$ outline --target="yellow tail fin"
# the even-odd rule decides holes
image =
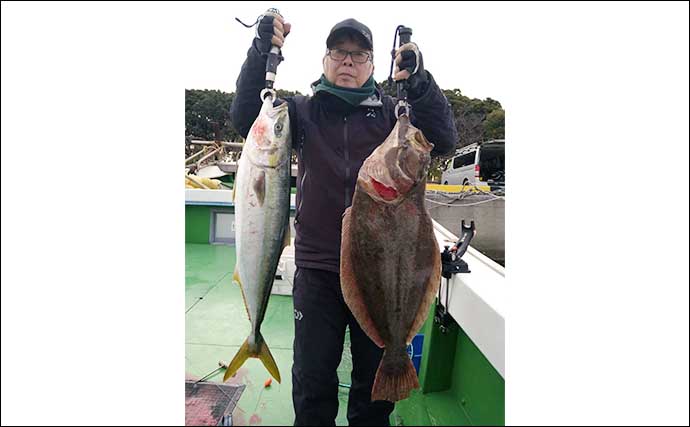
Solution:
[[[271,375],[280,383],[281,379],[279,371],[275,361],[267,345],[260,335],[261,340],[259,356],[259,358],[262,362]]]
[[[271,353],[261,334],[258,335],[259,346],[259,353],[250,351],[248,340],[244,342],[228,366],[223,379],[224,382],[234,375],[249,357],[255,358],[259,358],[272,376],[280,383],[281,381],[280,373]]]
[[[228,366],[223,379],[223,382],[227,381],[231,377],[233,376],[244,363],[250,355],[248,342],[246,339]]]

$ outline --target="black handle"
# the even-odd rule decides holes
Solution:
[[[270,50],[267,56],[266,69],[266,82],[265,87],[269,89],[273,88],[278,66],[283,59],[283,58],[280,54],[280,49],[277,45],[273,45]],[[268,9],[266,13],[276,15],[282,17],[278,9],[272,8]]]
[[[274,45],[268,54],[266,65],[266,88],[271,89],[273,88],[273,85],[277,71],[278,66],[283,58],[280,54],[280,49]]]
[[[399,41],[399,47],[411,41],[412,29],[408,27],[401,26],[398,31]],[[397,96],[398,100],[407,99],[407,81],[405,80],[397,83]]]
[[[400,38],[399,46],[403,46],[402,45],[410,42],[411,41],[412,29],[408,27],[401,27],[399,31],[399,40]]]

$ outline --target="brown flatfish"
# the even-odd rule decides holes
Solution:
[[[412,389],[419,387],[417,374],[405,349],[426,319],[430,305],[438,289],[441,270],[440,253],[432,222],[424,203],[427,171],[433,146],[410,122],[406,115],[402,115],[390,135],[365,161],[359,172],[352,204],[343,217],[340,273],[342,289],[346,303],[362,328],[377,345],[385,349],[377,371],[372,391],[372,400],[398,401],[408,397]]]

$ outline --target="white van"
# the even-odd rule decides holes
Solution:
[[[505,186],[505,140],[501,139],[471,144],[461,148],[458,152],[452,159],[447,168],[442,175],[441,183],[453,185],[474,185]]]

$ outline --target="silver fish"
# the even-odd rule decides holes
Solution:
[[[290,170],[291,145],[290,128],[287,102],[274,108],[272,96],[264,98],[263,105],[247,137],[239,163],[234,189],[236,236],[236,264],[233,278],[240,286],[251,325],[251,333],[228,366],[223,381],[227,381],[249,357],[259,358],[269,372],[277,381],[281,381],[280,373],[260,330],[266,311],[277,267],[283,248],[289,244]]]

